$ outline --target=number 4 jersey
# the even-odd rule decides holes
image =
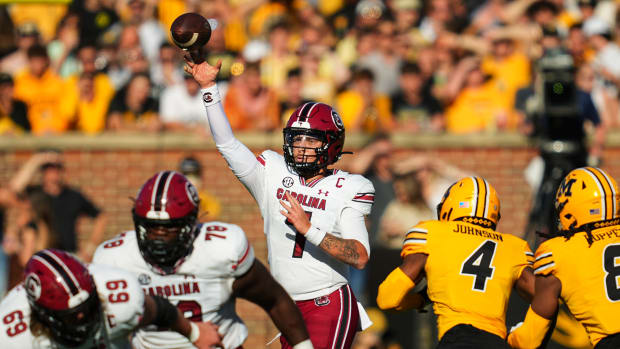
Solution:
[[[500,233],[474,224],[457,221],[425,221],[415,226],[407,232],[401,256],[417,253],[428,255],[425,267],[429,297],[433,303],[434,310],[437,315],[439,338],[448,330],[457,324],[469,324],[477,328],[506,338],[505,316],[508,300],[514,284],[526,266],[531,266],[533,255],[527,243],[523,240],[512,235]]]
[[[72,349],[100,348],[111,349],[123,349],[129,346],[129,336],[136,328],[144,312],[144,296],[136,277],[126,271],[105,266],[91,264],[87,267],[94,279],[99,296],[102,301],[105,327],[100,327],[95,336],[79,347],[72,347]],[[30,322],[31,312],[24,286],[20,284],[11,290],[0,304],[0,348],[5,349],[34,349],[63,348],[62,346],[52,342],[46,337],[42,336],[34,337],[30,330]],[[105,332],[101,330],[105,328]]]
[[[594,346],[601,340],[608,335],[620,332],[620,285],[618,281],[620,277],[620,225],[592,230],[593,241],[592,246],[587,242],[586,233],[582,232],[577,233],[567,240],[563,237],[556,237],[542,243],[536,251],[534,267],[536,275],[553,275],[561,281],[561,297],[565,302],[572,314],[585,328]]]
[[[209,321],[218,325],[220,333],[224,335],[223,343],[226,348],[237,348],[245,341],[248,332],[246,327],[235,311],[235,301],[232,297],[232,284],[236,278],[246,273],[254,263],[254,252],[242,229],[236,225],[219,222],[209,222],[199,226],[197,236],[193,244],[193,251],[178,268],[175,274],[165,275],[160,274],[144,260],[140,252],[136,235],[134,231],[123,233],[99,246],[94,255],[93,262],[116,266],[132,272],[138,279],[145,294],[165,297],[173,304],[182,310],[186,318],[199,322]],[[133,344],[135,348],[194,348],[187,338],[175,332],[159,330],[153,326],[139,330],[134,337]]]

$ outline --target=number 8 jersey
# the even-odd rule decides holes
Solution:
[[[526,266],[531,266],[533,255],[526,241],[512,235],[499,233],[491,229],[462,221],[426,221],[418,224],[407,232],[401,256],[419,253],[428,255],[425,270],[428,286],[428,296],[433,303],[434,311],[437,316],[439,338],[452,327],[459,324],[469,324],[477,328],[497,335],[502,338],[506,337],[505,317],[508,300],[514,284]],[[476,217],[466,217],[474,221]]]
[[[102,325],[95,336],[78,347],[72,347],[72,349],[92,348],[123,349],[129,346],[129,336],[136,328],[144,312],[144,295],[136,278],[126,271],[111,267],[91,264],[87,267],[94,280],[98,294],[102,302],[105,327],[105,333]],[[63,348],[63,346],[52,342],[46,337],[42,336],[34,337],[30,330],[31,310],[24,285],[20,284],[11,290],[0,304],[0,349],[40,349]]]
[[[593,243],[589,245],[585,232],[575,233],[568,241],[563,237],[552,238],[542,243],[536,251],[534,267],[535,275],[553,275],[559,279],[562,285],[560,296],[576,319],[584,326],[593,345],[597,344],[601,339],[609,335],[620,332],[620,286],[618,282],[620,275],[620,225],[597,229],[592,231]]]

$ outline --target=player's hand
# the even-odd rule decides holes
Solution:
[[[200,349],[223,348],[222,336],[218,331],[218,326],[210,322],[194,322],[198,327],[200,331],[200,335],[197,341],[193,343],[196,347]]]
[[[285,194],[289,204],[283,200],[279,200],[280,203],[284,210],[280,210],[281,214],[288,218],[298,232],[304,235],[307,233],[311,226],[311,224],[306,213],[301,206],[297,200],[290,195],[290,192],[287,191]]]
[[[186,63],[184,67],[184,71],[189,74],[191,74],[201,87],[202,88],[206,88],[211,86],[215,84],[215,80],[220,70],[222,64],[222,60],[220,59],[215,66],[211,66],[205,61],[199,64],[194,63],[188,52],[184,56]]]

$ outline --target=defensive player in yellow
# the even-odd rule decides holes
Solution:
[[[592,345],[597,349],[620,348],[620,286],[618,282],[620,275],[620,220],[619,216],[620,198],[616,181],[603,170],[592,167],[574,169],[565,177],[556,194],[555,206],[559,216],[560,226],[559,235],[543,242],[536,251],[534,267],[536,292],[523,324],[509,335],[508,340],[509,344],[518,348],[536,348],[541,342],[544,335],[556,313],[559,299],[563,300],[574,317],[585,327]]]
[[[505,318],[508,300],[513,286],[529,301],[534,291],[534,277],[531,267],[533,255],[526,241],[515,236],[494,231],[500,216],[500,203],[495,189],[482,177],[467,177],[453,184],[446,192],[437,209],[439,220],[421,222],[407,232],[401,254],[403,261],[399,267],[392,271],[379,287],[377,301],[380,308],[401,310],[419,306],[416,283],[423,283],[424,274],[427,280],[428,296],[433,304],[438,324],[439,348],[507,348]]]

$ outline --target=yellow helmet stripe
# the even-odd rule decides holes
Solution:
[[[597,185],[600,193],[602,193],[603,199],[602,197],[601,204],[601,220],[605,220],[607,215],[607,213],[606,194],[605,188],[602,181],[601,180],[594,171],[592,167],[585,167],[587,168],[583,168],[583,169],[587,174],[591,176]]]
[[[615,218],[616,214],[616,206],[615,208],[616,203],[615,199],[616,193],[616,189],[610,179],[605,172],[598,168],[592,168],[599,178],[602,177],[602,182],[608,186],[610,190],[605,193],[611,193],[611,195],[605,195],[606,209],[607,207],[606,214],[610,217],[606,219],[611,219]]]
[[[478,207],[479,187],[476,177],[469,177],[472,181],[473,185],[473,195],[472,200],[473,198],[472,207],[472,211],[470,215],[474,217],[477,216]]]

